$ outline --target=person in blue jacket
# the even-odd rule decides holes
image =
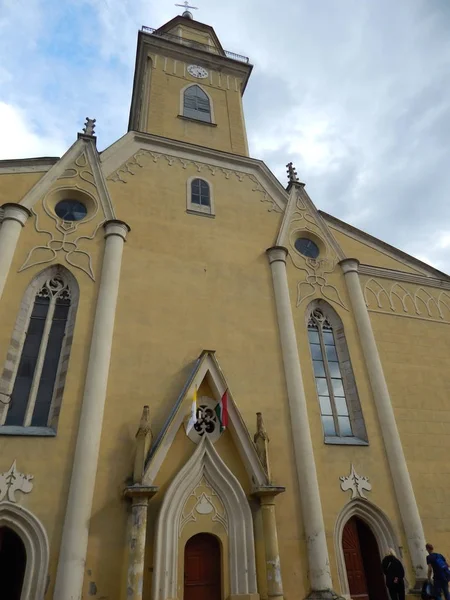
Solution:
[[[433,585],[436,598],[440,599],[442,594],[446,600],[450,600],[449,583],[450,569],[444,556],[441,554],[435,552],[432,544],[426,543],[426,549],[428,553],[427,559],[428,571],[428,579],[430,583],[433,575]]]

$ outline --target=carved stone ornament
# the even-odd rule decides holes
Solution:
[[[365,499],[367,498],[364,492],[372,490],[372,486],[370,482],[368,477],[358,475],[355,470],[355,469],[352,463],[351,470],[349,476],[340,477],[341,484],[340,486],[342,491],[351,491],[352,495],[351,500],[352,500],[358,497]]]
[[[145,149],[141,149],[117,169],[106,178],[112,182],[119,182],[126,184],[139,170],[159,161],[163,162],[170,167],[174,165],[182,165],[184,170],[193,165],[196,169],[197,173],[204,173],[218,178],[223,177],[227,180],[236,178],[240,182],[248,180],[252,183],[252,191],[259,195],[259,200],[268,204],[267,212],[272,212],[281,213],[282,211],[270,194],[268,190],[263,187],[254,174],[248,173],[233,169],[229,169],[199,161],[195,161],[189,158],[183,158]]]
[[[364,285],[364,293],[367,307],[369,311],[378,312],[385,314],[398,314],[407,317],[445,323],[450,323],[450,295],[448,291],[401,283],[369,278]]]
[[[182,512],[180,526],[180,535],[186,524],[190,522],[197,522],[199,518],[204,517],[210,519],[216,523],[220,523],[224,528],[228,532],[228,520],[225,508],[219,496],[213,487],[204,476],[203,476],[195,488],[187,499]]]
[[[296,189],[295,204],[290,218],[289,229],[289,243],[292,249],[289,255],[295,267],[303,274],[297,285],[297,297],[296,306],[298,307],[307,300],[315,297],[319,294],[329,302],[336,304],[347,311],[348,309],[338,289],[330,280],[330,275],[334,273],[340,258],[337,245],[324,226],[320,225],[319,218],[314,214],[314,210],[311,202],[303,189]],[[322,241],[323,250],[317,259],[301,255],[295,248],[296,237],[307,237],[312,236]]]
[[[17,502],[15,495],[16,491],[21,491],[23,493],[30,493],[33,488],[33,476],[20,473],[16,468],[16,462],[15,460],[7,472],[0,473],[0,502],[7,500],[13,503]]]
[[[197,421],[186,435],[197,445],[205,435],[214,443],[221,436],[220,424],[215,410],[217,405],[217,401],[206,396],[203,396],[197,399]],[[187,427],[188,418],[185,424]]]

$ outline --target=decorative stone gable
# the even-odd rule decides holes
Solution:
[[[328,301],[338,305],[347,310],[348,309],[337,287],[330,282],[329,277],[335,270],[340,260],[345,256],[304,189],[304,185],[298,181],[296,174],[292,175],[293,168],[291,163],[287,170],[290,174],[290,195],[282,226],[279,233],[276,246],[285,246],[289,251],[289,255],[293,264],[300,274],[297,286],[297,296],[296,305],[300,306],[304,301],[319,294]],[[315,244],[319,251],[318,256],[314,258],[303,255],[296,248],[296,241],[300,238],[305,238]]]

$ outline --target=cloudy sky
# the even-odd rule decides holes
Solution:
[[[197,0],[195,18],[213,26],[226,49],[249,56],[255,68],[244,98],[251,155],[263,159],[284,184],[286,162],[293,161],[316,206],[450,273],[450,0],[251,0]],[[170,0],[0,0],[0,159],[34,156],[60,156],[74,140],[86,116],[97,117],[98,146],[101,150],[126,132],[138,29],[144,24],[156,28],[180,12]]]

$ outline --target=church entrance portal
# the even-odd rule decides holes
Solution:
[[[184,600],[221,600],[221,555],[219,541],[215,536],[206,533],[202,533],[194,536],[188,540],[185,549],[184,572]]]
[[[12,530],[7,527],[0,527],[0,578],[2,590],[2,598],[10,600],[20,600],[24,577],[26,564],[26,553],[24,545],[20,537]]]
[[[352,600],[388,600],[387,592],[381,568],[381,559],[377,542],[369,526],[362,520],[357,517],[351,517],[343,529],[342,544],[350,593]]]

